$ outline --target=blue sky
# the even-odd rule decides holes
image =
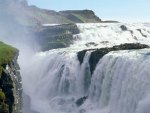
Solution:
[[[134,22],[149,21],[150,23],[150,0],[28,0],[29,4],[31,5],[35,5],[41,8],[49,9],[58,11],[63,10],[75,10],[86,9],[90,9],[94,11],[101,19],[106,20],[118,20],[124,22],[131,22],[136,21]]]

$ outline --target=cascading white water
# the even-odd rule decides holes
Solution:
[[[105,113],[146,113],[150,112],[150,109],[146,106],[149,106],[149,100],[145,101],[145,98],[148,98],[150,91],[149,83],[150,75],[149,69],[150,65],[150,56],[146,54],[149,50],[148,50],[144,53],[139,51],[133,52],[128,51],[120,52],[113,52],[109,54],[104,56],[99,62],[93,75],[90,90],[90,94],[89,99],[92,103],[96,103],[96,107],[97,107],[103,110],[103,109],[108,111],[104,112]],[[141,104],[145,104],[144,106],[140,106],[141,102],[144,102]],[[138,111],[141,110],[140,112]]]
[[[143,43],[150,44],[150,38],[149,40],[150,34],[150,24],[114,24],[115,23],[109,24],[104,24],[101,23],[97,24],[77,24],[79,29],[80,29],[81,34],[75,35],[76,42],[70,47],[74,47],[77,48],[77,47],[81,49],[94,48],[109,47],[113,47],[111,46],[118,45],[124,43],[134,43],[138,42]],[[120,26],[122,25],[126,26],[127,30],[122,30]]]
[[[101,59],[97,65],[93,75],[91,75],[90,70],[89,59],[92,51],[89,51],[85,54],[83,62],[80,66],[77,56],[77,52],[81,50],[95,48],[99,48],[103,47],[116,45],[124,43],[130,43],[139,42],[144,43],[150,45],[150,24],[135,24],[125,25],[129,29],[125,31],[121,30],[120,25],[122,24],[78,24],[79,29],[82,30],[80,34],[74,36],[75,40],[74,44],[67,48],[61,49],[50,50],[50,51],[38,53],[29,59],[28,58],[28,62],[23,62],[21,66],[22,70],[23,84],[24,92],[30,99],[30,106],[32,110],[41,113],[150,113],[150,107],[149,109],[150,101],[150,89],[149,84],[150,78],[150,74],[149,70],[150,66],[150,62],[149,49],[133,51],[124,51],[112,52],[106,55]],[[80,105],[76,102],[84,97],[87,97]]]

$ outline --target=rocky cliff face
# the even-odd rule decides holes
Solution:
[[[61,24],[63,25],[49,26],[39,26],[39,29],[35,30],[35,28],[33,32],[35,35],[36,39],[39,44],[42,51],[44,51],[52,49],[63,48],[68,47],[71,43],[72,45],[74,38],[73,40],[73,35],[78,34],[80,32],[76,25],[74,24]]]
[[[22,106],[22,88],[20,72],[19,71],[19,67],[17,63],[18,54],[18,50],[12,47],[1,42],[3,44],[0,44],[0,113],[23,113],[21,112]]]

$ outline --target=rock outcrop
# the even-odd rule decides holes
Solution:
[[[89,61],[90,66],[90,70],[92,74],[95,69],[96,65],[101,58],[105,55],[112,51],[125,50],[140,49],[149,48],[149,46],[144,44],[136,43],[127,43],[125,44],[118,45],[116,46],[103,48],[97,49],[93,49],[85,50],[78,52],[78,58],[80,62],[81,65],[83,61],[83,59],[87,51],[92,51],[91,54]]]
[[[78,107],[82,105],[88,97],[89,96],[86,96],[82,97],[77,100],[75,101],[77,102],[75,102]]]
[[[125,25],[121,25],[120,27],[122,31],[127,31],[128,29]]]
[[[91,10],[69,10],[67,11],[60,11],[59,14],[67,18],[73,22],[78,23],[91,23],[89,22],[93,23],[96,23],[101,22],[101,19],[95,15],[95,13]]]
[[[73,36],[74,34],[78,34],[80,32],[76,25],[74,24],[61,24],[63,25],[49,26],[39,26],[39,29],[34,31],[33,31],[35,35],[37,42],[38,40],[39,45],[41,45],[41,50],[44,51],[52,49],[60,48],[64,48],[69,46],[69,45],[73,43]]]
[[[18,51],[18,50],[12,47],[1,42],[0,43],[0,113],[23,113],[21,112],[22,102],[22,89],[21,78],[19,70],[19,67],[17,63]]]

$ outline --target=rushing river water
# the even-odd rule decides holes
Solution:
[[[83,62],[81,65],[77,57],[77,52],[86,49],[109,47],[125,43],[142,43],[150,45],[150,24],[124,24],[128,29],[122,29],[119,27],[123,24],[77,24],[78,28],[79,28],[81,33],[74,36],[74,43],[69,47],[62,49],[56,49],[38,53],[32,54],[28,54],[31,53],[28,49],[21,49],[19,60],[23,82],[24,94],[26,95],[24,99],[24,113],[80,113],[150,113],[150,70],[150,60],[149,49],[137,50],[131,50],[111,52],[107,54],[99,61],[92,75],[90,71],[89,58],[91,54],[91,51],[89,51],[85,54]],[[80,99],[83,102],[78,103]]]

